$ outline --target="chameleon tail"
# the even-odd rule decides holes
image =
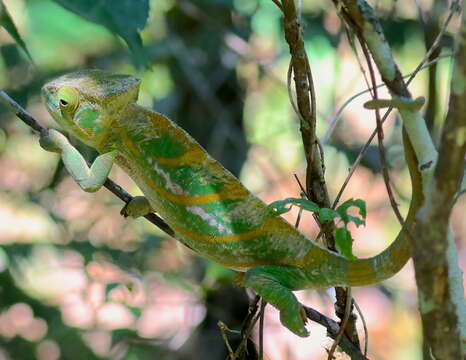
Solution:
[[[395,274],[404,266],[411,256],[411,248],[410,229],[413,229],[417,212],[423,202],[422,185],[422,181],[421,176],[418,170],[418,163],[411,145],[404,130],[403,133],[403,138],[405,150],[405,155],[410,173],[412,185],[412,198],[408,214],[401,230],[394,242],[386,249],[376,256],[366,259],[349,260],[347,266],[347,285],[354,286],[366,285],[378,282],[388,278]]]
[[[405,154],[410,172],[413,192],[409,211],[404,224],[395,241],[386,249],[379,254],[373,257],[365,259],[348,260],[341,257],[330,257],[327,264],[331,268],[336,268],[345,269],[346,271],[335,273],[327,278],[327,286],[334,286],[340,285],[357,286],[367,285],[379,282],[388,278],[395,274],[404,266],[411,256],[411,241],[409,232],[414,226],[416,214],[423,202],[422,185],[422,180],[419,172],[417,169],[417,162],[414,153],[405,133],[403,131],[403,138],[405,145]]]
[[[345,283],[350,286],[359,286],[373,284],[389,278],[395,274],[404,266],[411,256],[411,246],[408,231],[404,229],[399,234],[395,241],[389,247],[379,254],[373,257],[365,259],[350,260],[347,264],[346,280]]]

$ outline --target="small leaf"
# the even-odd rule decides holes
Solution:
[[[20,48],[25,52],[27,56],[32,62],[32,58],[27,48],[25,43],[21,37],[10,15],[7,10],[6,6],[4,5],[2,0],[0,0],[0,24],[10,35],[15,41]]]
[[[266,207],[273,211],[276,215],[280,215],[289,211],[290,211],[292,206],[297,206],[305,210],[313,212],[319,212],[320,209],[318,205],[311,201],[306,199],[300,198],[289,198],[273,202]]]
[[[360,199],[353,200],[355,199],[349,199],[337,207],[336,211],[340,214],[340,216],[345,224],[346,226],[350,222],[354,222],[357,226],[361,225],[365,225],[365,221],[367,213],[366,210],[366,202]],[[353,206],[359,208],[359,215],[362,217],[360,218],[348,215],[348,209]]]
[[[328,221],[330,221],[336,218],[340,218],[340,214],[334,210],[333,209],[325,208],[321,208],[319,211],[319,221],[322,223]]]
[[[348,215],[348,223],[351,222],[353,222],[358,228],[361,225],[365,225],[365,220],[358,217],[353,217],[355,216]]]
[[[352,253],[352,244],[353,240],[351,236],[351,234],[346,228],[342,227],[343,228],[337,228],[335,232],[335,240],[338,247],[338,248],[343,255],[349,259],[356,259],[356,258]]]

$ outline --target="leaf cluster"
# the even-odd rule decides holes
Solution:
[[[343,255],[350,259],[354,259],[355,257],[352,252],[352,247],[353,239],[348,228],[349,223],[353,223],[358,227],[365,224],[367,214],[365,201],[360,199],[350,199],[341,204],[335,209],[320,207],[315,203],[305,198],[287,198],[287,199],[276,201],[268,205],[268,209],[278,216],[290,211],[293,206],[297,206],[301,209],[314,213],[320,224],[331,221],[339,220],[341,224],[337,224],[335,235],[336,244]],[[352,206],[358,209],[358,216],[350,215],[348,211]]]

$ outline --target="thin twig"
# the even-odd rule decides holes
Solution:
[[[234,353],[232,360],[238,359],[246,347],[247,342],[254,327],[259,317],[257,316],[258,304],[261,298],[258,294],[257,294],[249,307],[248,314],[245,319],[241,331],[241,341]]]
[[[458,7],[459,2],[457,1],[455,3],[456,5],[452,4],[450,13],[448,17],[442,26],[440,31],[429,50],[427,52],[424,57],[416,68],[409,76],[409,78],[406,83],[406,87],[410,84],[420,70],[431,65],[434,61],[428,62],[427,62],[430,56],[433,52],[439,46],[441,39],[446,31],[448,25],[452,19],[454,14]],[[368,148],[376,134],[377,130],[374,130],[370,136],[368,140],[361,150],[351,168],[333,203],[332,208],[335,208],[339,201],[346,187]],[[391,112],[393,108],[389,107],[382,118],[381,123],[383,124],[388,117]],[[436,62],[441,57],[439,56],[435,61]],[[361,94],[356,94],[355,97],[359,96]],[[346,106],[349,101],[343,105]],[[337,114],[341,113],[342,109]],[[450,54],[447,56],[451,56]]]
[[[364,333],[365,337],[363,338],[365,339],[364,344],[364,356],[367,356],[368,348],[369,337],[367,325],[365,318],[362,311],[357,302],[353,299],[353,303],[361,319],[363,325]]]
[[[352,103],[355,99],[369,92],[375,88],[371,87],[355,94],[349,98],[343,103],[335,114],[329,122],[329,125],[324,135],[322,136],[321,141],[324,144],[326,144],[335,129],[338,122],[341,118],[341,115],[348,105]],[[403,78],[411,78],[414,74],[414,76],[421,70],[423,70],[443,59],[453,56],[453,53],[449,53],[447,54],[439,55],[438,57],[429,62],[424,64],[419,70],[415,71],[403,76]],[[385,83],[380,83],[382,84],[377,84],[376,88],[386,87]]]
[[[380,111],[377,107],[375,110],[377,128],[378,146],[380,162],[384,181],[391,206],[401,226],[403,226],[404,220],[400,212],[392,191],[387,163],[386,164],[385,149],[383,143],[383,139],[384,137],[382,123],[380,115]],[[369,53],[363,38],[358,37],[362,47],[363,53],[366,59],[367,64],[373,89],[372,94],[372,99],[378,99],[377,89],[376,84],[375,73]]]
[[[307,306],[303,306],[306,312],[306,316],[311,320],[323,326],[327,329],[327,334],[330,338],[335,339],[338,333],[340,328],[339,324],[335,321],[329,318],[317,311]],[[366,356],[363,355],[358,347],[354,344],[351,341],[347,335],[344,333],[339,343],[340,348],[354,360],[368,360]]]
[[[31,115],[6,93],[2,90],[0,90],[0,101],[16,114],[15,115],[23,121],[27,125],[33,129],[41,134],[47,135],[48,130],[38,123]]]
[[[294,99],[291,87],[291,81],[293,70],[291,58],[290,60],[287,73],[287,90],[290,103],[296,115],[297,115],[301,122],[305,121],[302,115],[298,109]]]
[[[319,207],[330,207],[330,201],[325,179],[324,174],[323,157],[322,151],[319,157],[316,153],[322,148],[317,146],[318,142],[316,134],[316,97],[311,68],[304,44],[303,36],[301,28],[300,20],[297,14],[294,0],[282,0],[283,9],[285,38],[289,46],[291,57],[291,65],[288,71],[288,84],[291,84],[291,75],[294,74],[294,86],[296,93],[296,107],[292,101],[293,108],[298,110],[300,122],[300,128],[307,166],[306,171],[306,183],[305,187],[308,198],[317,203]],[[321,228],[325,238],[326,245],[330,250],[335,250],[335,244],[334,235],[335,225],[333,221],[327,221],[320,224],[317,218],[316,222]],[[343,307],[346,295],[344,289],[336,287],[336,291],[337,305]],[[354,343],[358,342],[357,337],[357,333],[354,333]]]
[[[26,124],[36,131],[43,135],[48,134],[48,129],[39,124],[28,112],[7,95],[4,91],[0,90],[0,101],[15,113],[17,117],[21,119]],[[104,184],[106,188],[124,202],[127,203],[134,198],[119,185],[108,178]],[[144,217],[168,235],[174,237],[175,233],[164,220],[155,214],[152,213],[145,216]]]
[[[328,360],[332,360],[334,354],[336,349],[340,342],[345,331],[351,313],[352,297],[352,292],[351,287],[347,287],[346,290],[346,299],[344,316],[340,326],[340,328],[335,338],[331,348],[328,354]]]
[[[226,347],[229,355],[230,360],[234,360],[234,353],[229,342],[226,332],[227,331],[233,332],[233,330],[229,329],[226,325],[226,324],[219,320],[217,324],[219,328]]]
[[[332,208],[336,207],[346,187],[354,173],[356,169],[359,165],[365,153],[369,147],[377,133],[377,129],[375,129],[369,137],[359,153],[341,187],[333,203]],[[369,89],[367,89],[355,95],[347,101],[337,113],[338,115],[337,119],[342,112],[345,107],[355,98],[369,91]],[[409,77],[406,84],[409,85],[415,77],[420,70],[419,67],[414,71],[402,78]],[[449,57],[453,54],[448,54],[440,57],[424,65],[420,69],[423,69],[431,65],[439,60],[444,57]],[[393,109],[392,107],[389,107],[381,119],[382,125],[386,120],[390,114]],[[385,86],[385,84],[381,84],[377,87]]]
[[[301,193],[303,193],[307,198],[306,191],[303,186],[296,173],[295,172],[294,176],[297,182],[299,187],[300,187]]]
[[[407,85],[411,82],[412,78],[414,78],[428,60],[431,55],[437,48],[439,46],[443,36],[445,33],[447,28],[455,13],[455,12],[459,11],[460,6],[459,4],[459,0],[455,0],[451,5],[449,14],[447,18],[443,24],[437,36],[432,45],[423,58],[417,67],[413,72],[412,77],[408,80]]]
[[[259,360],[263,360],[263,356],[264,352],[263,349],[264,329],[264,328],[265,308],[267,304],[267,302],[263,299],[261,300],[260,313],[259,332]]]
[[[282,11],[283,9],[282,3],[278,0],[272,0]]]
[[[428,61],[432,53],[437,49],[444,34],[458,7],[458,1],[451,5],[451,10],[447,18],[443,24],[437,36],[432,45],[414,71],[404,76],[403,79],[408,78],[407,85],[409,85],[419,71],[429,67],[437,62],[441,59],[447,57],[451,57],[453,53],[440,55],[435,59]],[[333,132],[344,109],[356,98],[368,92],[374,88],[370,88],[362,91],[352,96],[342,105],[329,123],[330,123],[327,130],[322,138],[322,143],[326,143]],[[378,87],[387,86],[383,83],[376,86]],[[352,43],[350,36],[348,34],[348,40]],[[386,113],[390,113],[391,109],[388,109]]]

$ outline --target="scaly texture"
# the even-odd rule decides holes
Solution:
[[[104,181],[113,160],[129,174],[141,189],[152,207],[160,214],[175,232],[175,237],[201,255],[227,267],[244,272],[243,285],[251,287],[269,302],[280,310],[282,323],[298,335],[306,337],[303,312],[292,291],[300,289],[363,285],[379,282],[395,274],[411,256],[406,231],[402,231],[390,247],[377,256],[367,259],[349,260],[314,243],[281,218],[268,211],[265,204],[252,194],[228,171],[216,161],[186,132],[164,116],[136,105],[139,80],[131,76],[110,74],[94,70],[65,75],[43,86],[43,95],[50,113],[71,134],[102,153],[96,160],[97,165],[89,169],[76,159],[76,150],[58,134],[54,133],[42,141],[48,150],[60,152],[67,168],[80,185],[87,191],[95,191]],[[413,217],[413,210],[420,201],[415,193],[408,220]]]

